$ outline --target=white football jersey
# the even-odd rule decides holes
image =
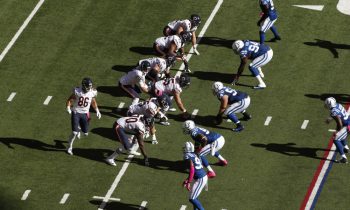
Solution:
[[[145,86],[145,73],[137,69],[132,69],[134,70],[130,71],[125,75],[120,78],[119,82],[123,85],[128,85],[135,86],[137,84],[141,86]]]
[[[158,64],[160,71],[160,73],[164,72],[166,69],[166,60],[162,58],[154,57],[152,58],[144,59],[139,61],[138,63],[139,67],[143,61],[148,61],[150,63],[151,67],[151,69],[154,69]]]
[[[162,91],[164,93],[169,95],[173,95],[173,91],[177,92],[175,93],[180,93],[182,92],[182,88],[180,86],[177,81],[177,80],[176,76],[175,78],[171,78],[164,80],[159,81],[155,83],[155,88]]]
[[[174,51],[177,51],[182,47],[184,46],[179,36],[177,35],[171,35],[173,36],[161,37],[157,38],[155,42],[162,51],[163,51],[170,48],[172,42],[174,42],[176,46],[176,50]]]
[[[157,104],[152,101],[143,101],[145,102],[140,102],[137,104],[130,105],[128,111],[130,114],[135,115],[133,114],[140,115],[144,115],[146,117],[154,117],[151,115],[151,111],[149,110],[150,106],[156,108],[157,108]]]
[[[73,103],[73,107],[72,110],[78,113],[88,113],[89,111],[92,99],[93,97],[94,99],[97,95],[97,90],[93,89],[92,89],[86,93],[84,93],[81,87],[76,87],[75,89],[74,87],[73,94],[75,95],[75,99]]]
[[[168,27],[173,30],[176,31],[178,31],[179,28],[182,27],[184,31],[189,32],[193,31],[191,29],[191,24],[190,20],[186,19],[184,20],[176,20],[169,23],[168,22]]]
[[[144,134],[146,130],[144,122],[140,118],[144,116],[142,115],[138,115],[140,116],[123,117],[117,120],[118,125],[120,125],[127,133],[132,134],[139,134],[143,135]]]

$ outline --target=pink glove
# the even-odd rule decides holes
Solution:
[[[187,187],[186,188],[189,192],[191,190],[191,186],[189,181],[188,180],[187,178],[183,183],[183,187]]]

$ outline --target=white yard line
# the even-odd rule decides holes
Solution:
[[[115,201],[119,202],[122,200],[119,198],[109,198],[109,201]],[[93,199],[103,200],[104,198],[105,197],[97,196],[93,196]]]
[[[40,0],[37,4],[33,10],[24,22],[12,39],[8,44],[1,54],[0,57],[0,63],[14,44],[23,31],[27,26],[36,13],[42,5],[43,4],[45,0]]]
[[[266,125],[267,127],[272,119],[272,116],[268,116],[265,121],[264,123],[265,127]]]
[[[16,92],[12,92],[8,98],[7,101],[10,102],[12,101],[16,94]]]
[[[139,210],[144,210],[147,204],[147,201],[142,201],[141,205],[140,206]]]
[[[62,204],[64,204],[67,200],[70,194],[69,193],[65,193],[59,203]]]
[[[223,2],[223,0],[218,0],[218,1],[211,14],[205,23],[202,29],[197,38],[197,44],[194,46],[196,47],[198,46],[201,39],[204,35],[206,31],[211,23],[216,14],[220,8]],[[187,61],[189,61],[194,53],[193,48],[192,46],[191,48],[188,55],[187,56]],[[176,74],[176,76],[180,76],[182,71],[183,71],[185,67],[183,63],[182,63],[179,69],[180,71],[179,70]]]
[[[180,209],[181,210],[185,210],[187,206],[186,205],[182,205]]]
[[[334,129],[330,129],[327,131],[332,132],[336,132],[336,130]]]
[[[293,5],[293,6],[302,8],[307,9],[319,11],[322,11],[324,7],[324,5]]]
[[[29,192],[30,194],[31,190],[26,190],[23,194],[21,200],[26,200],[29,195]]]
[[[124,107],[125,103],[124,102],[120,102],[119,106],[118,104],[118,109],[122,109]]]
[[[191,118],[194,119],[198,113],[199,110],[198,109],[194,109],[191,115]]]
[[[309,122],[309,120],[304,120],[303,125],[302,123],[301,129],[304,129],[305,130]]]
[[[48,105],[53,96],[47,96],[47,98],[45,100],[43,104],[46,105]]]

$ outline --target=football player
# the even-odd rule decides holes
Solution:
[[[177,76],[172,78],[168,78],[165,80],[159,81],[155,83],[152,89],[153,89],[153,95],[157,95],[157,92],[161,92],[170,96],[173,96],[178,107],[182,112],[182,116],[186,119],[190,116],[187,112],[182,102],[180,95],[182,91],[182,89],[188,87],[190,84],[190,78],[187,74],[183,73],[179,76]]]
[[[250,103],[250,97],[245,93],[238,90],[235,90],[228,87],[224,87],[223,83],[219,82],[214,82],[212,86],[212,90],[214,95],[218,98],[221,103],[216,119],[216,123],[219,124],[222,122],[222,116],[225,115],[233,122],[235,123],[237,127],[233,129],[233,131],[238,132],[243,131],[244,127],[241,123],[236,115],[236,113],[242,113],[244,117],[245,121],[251,119],[251,115],[246,112],[246,109],[249,107]]]
[[[141,70],[141,66],[142,62],[147,61],[150,63],[151,68],[147,75],[146,74],[146,79],[150,80],[153,82],[155,82],[159,80],[160,79],[159,76],[161,74],[169,75],[170,73],[170,68],[168,68],[167,61],[167,60],[163,58],[153,57],[154,58],[150,58],[139,60],[137,68]]]
[[[159,120],[159,123],[163,125],[169,126],[171,124],[168,122],[168,118],[166,117],[166,113],[170,108],[171,104],[172,106],[171,100],[169,96],[165,94],[160,91],[159,90],[156,94],[156,97],[153,97],[148,100],[151,101],[156,104],[159,108],[158,112],[155,117],[155,120]]]
[[[166,37],[160,37],[156,39],[153,45],[153,47],[157,55],[161,57],[176,57],[176,60],[182,60],[185,66],[185,71],[189,71],[188,62],[186,57],[184,53],[184,49],[185,43],[191,40],[191,34],[188,32],[184,32],[184,31],[177,35],[173,35]]]
[[[141,154],[134,150],[134,146],[138,143],[142,154],[144,157],[144,163],[147,167],[149,165],[149,161],[144,147],[144,136],[146,133],[148,128],[148,124],[151,121],[146,120],[145,116],[141,115],[134,115],[136,116],[123,117],[115,121],[113,125],[113,134],[118,141],[122,144],[122,147],[118,147],[110,156],[105,159],[106,162],[111,165],[116,166],[116,164],[114,160],[119,154],[124,153],[125,149],[127,154],[138,156]]]
[[[274,6],[273,0],[259,0],[259,4],[262,11],[260,20],[257,23],[257,24],[260,28],[260,33],[259,31],[260,39],[260,44],[263,44],[265,40],[265,34],[268,29],[271,29],[274,35],[274,38],[270,40],[272,41],[281,40],[281,37],[280,37],[274,24],[277,19],[277,13]]]
[[[155,116],[158,112],[159,111],[157,105],[151,101],[147,100],[148,101],[140,102],[138,103],[130,106],[127,113],[127,116],[139,115],[143,115],[147,118],[146,119],[152,118],[153,120],[152,120],[154,123],[154,118]],[[158,144],[158,142],[156,136],[156,130],[153,122],[150,126],[149,124],[150,129],[150,133],[152,137],[152,144]]]
[[[223,136],[219,134],[197,126],[195,124],[192,120],[186,120],[183,124],[183,133],[185,134],[189,134],[195,142],[197,152],[202,161],[204,166],[208,169],[208,174],[207,174],[209,178],[213,178],[217,175],[215,173],[209,164],[205,156],[206,156],[211,153],[211,156],[215,156],[219,160],[218,164],[224,166],[228,164],[227,160],[226,160],[220,155],[219,150],[224,146],[225,142],[225,140]]]
[[[198,27],[201,22],[201,19],[199,15],[193,14],[192,14],[190,18],[191,19],[180,20],[176,20],[168,23],[168,25],[164,27],[163,32],[164,36],[168,36],[178,34],[178,35],[183,31],[190,32],[191,34],[192,39],[192,44],[195,54],[198,55],[200,54],[196,48],[196,31]]]
[[[195,210],[204,210],[203,206],[202,205],[198,199],[198,197],[203,189],[207,184],[208,180],[208,178],[204,169],[201,161],[194,152],[194,145],[190,142],[186,142],[184,148],[183,146],[184,155],[184,159],[189,169],[189,175],[187,179],[183,182],[183,187],[185,187],[190,193],[189,200],[192,204]],[[191,189],[191,184],[194,179],[194,183],[192,187]]]
[[[95,97],[97,96],[97,90],[93,88],[92,84],[92,80],[89,78],[83,78],[81,87],[74,88],[73,92],[66,102],[66,108],[67,112],[71,115],[71,121],[72,133],[68,140],[69,145],[67,151],[68,154],[73,155],[72,148],[73,150],[73,143],[76,138],[80,138],[80,128],[86,137],[88,134],[88,129],[90,117],[89,113],[90,105],[93,107],[99,120],[101,118],[101,114],[99,111]]]
[[[330,97],[325,100],[325,106],[330,112],[330,117],[326,119],[326,124],[330,123],[333,119],[335,120],[337,125],[336,130],[335,137],[333,141],[337,149],[337,150],[341,155],[340,163],[348,163],[347,158],[345,154],[349,152],[349,148],[347,144],[346,140],[350,127],[350,119],[349,115],[342,105],[336,102],[336,100],[332,97]]]
[[[238,40],[233,43],[232,48],[235,54],[240,54],[241,62],[232,84],[234,85],[238,82],[239,78],[243,71],[249,59],[253,61],[249,64],[249,69],[254,77],[259,81],[259,85],[252,87],[255,89],[262,89],[266,88],[266,85],[262,79],[264,75],[261,69],[261,67],[265,65],[272,59],[273,55],[273,51],[269,46],[251,41],[247,40]]]
[[[147,73],[151,70],[151,66],[149,62],[147,61],[143,61],[140,66],[140,69],[136,69],[136,68],[131,71],[130,71],[125,75],[120,78],[119,83],[119,87],[125,92],[132,98],[133,98],[132,104],[137,104],[139,100],[141,91],[148,93],[148,87],[145,82],[145,77]]]

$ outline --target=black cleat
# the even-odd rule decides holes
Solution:
[[[349,153],[349,149],[343,148],[344,153]]]
[[[280,42],[281,38],[282,37],[278,36],[276,37],[275,37],[271,39],[270,38],[270,42],[276,42],[278,39]]]
[[[252,120],[252,116],[251,115],[247,113],[243,113],[243,118],[242,119],[246,121],[250,120],[251,118]]]
[[[348,162],[347,158],[343,158],[339,160],[340,163],[344,163],[347,164]]]
[[[231,129],[235,132],[240,132],[244,130],[244,126],[242,125],[240,126],[235,127],[237,128]]]

